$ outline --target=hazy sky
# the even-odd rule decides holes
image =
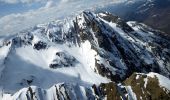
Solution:
[[[44,23],[58,19],[63,18],[70,15],[81,11],[85,9],[88,9],[110,3],[115,0],[0,0],[0,36],[5,35],[13,34],[18,32],[22,30],[30,27],[40,23]]]

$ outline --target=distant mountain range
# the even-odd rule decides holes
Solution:
[[[151,26],[151,27],[162,31],[166,34],[170,35],[170,16],[170,0],[125,0],[124,2],[117,4],[113,6],[111,4],[109,7],[103,8],[107,11],[112,12],[112,14],[115,14],[126,20],[133,20],[144,23],[147,25]]]

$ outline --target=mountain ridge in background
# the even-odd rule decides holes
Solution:
[[[149,26],[155,29],[160,30],[164,33],[163,34],[169,35],[170,33],[169,29],[170,25],[169,23],[170,21],[170,1],[168,0],[124,0],[126,1],[117,4],[113,6],[114,5],[111,5],[107,7],[101,8],[112,13],[113,14],[115,14],[128,21],[130,20],[134,21],[138,21],[139,22],[144,23]]]

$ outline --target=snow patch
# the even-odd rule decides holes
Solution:
[[[168,89],[169,91],[170,89],[170,80],[167,78],[159,74],[152,72],[148,73],[147,76],[154,78],[158,78],[159,84],[161,87],[164,87]]]
[[[145,81],[144,86],[146,88],[148,80],[148,78],[144,78],[144,83]]]
[[[132,86],[126,86],[127,91],[129,96],[128,97],[129,100],[137,100],[136,94],[134,93],[131,87]]]

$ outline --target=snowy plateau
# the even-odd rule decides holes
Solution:
[[[155,30],[144,24],[133,21],[129,21],[127,22],[120,18],[107,12],[95,13],[89,11],[85,11],[73,18],[67,18],[63,20],[50,22],[46,24],[40,24],[27,30],[25,30],[15,35],[2,38],[0,38],[0,100],[128,100],[166,100],[170,99],[170,38],[161,34],[161,31]]]

